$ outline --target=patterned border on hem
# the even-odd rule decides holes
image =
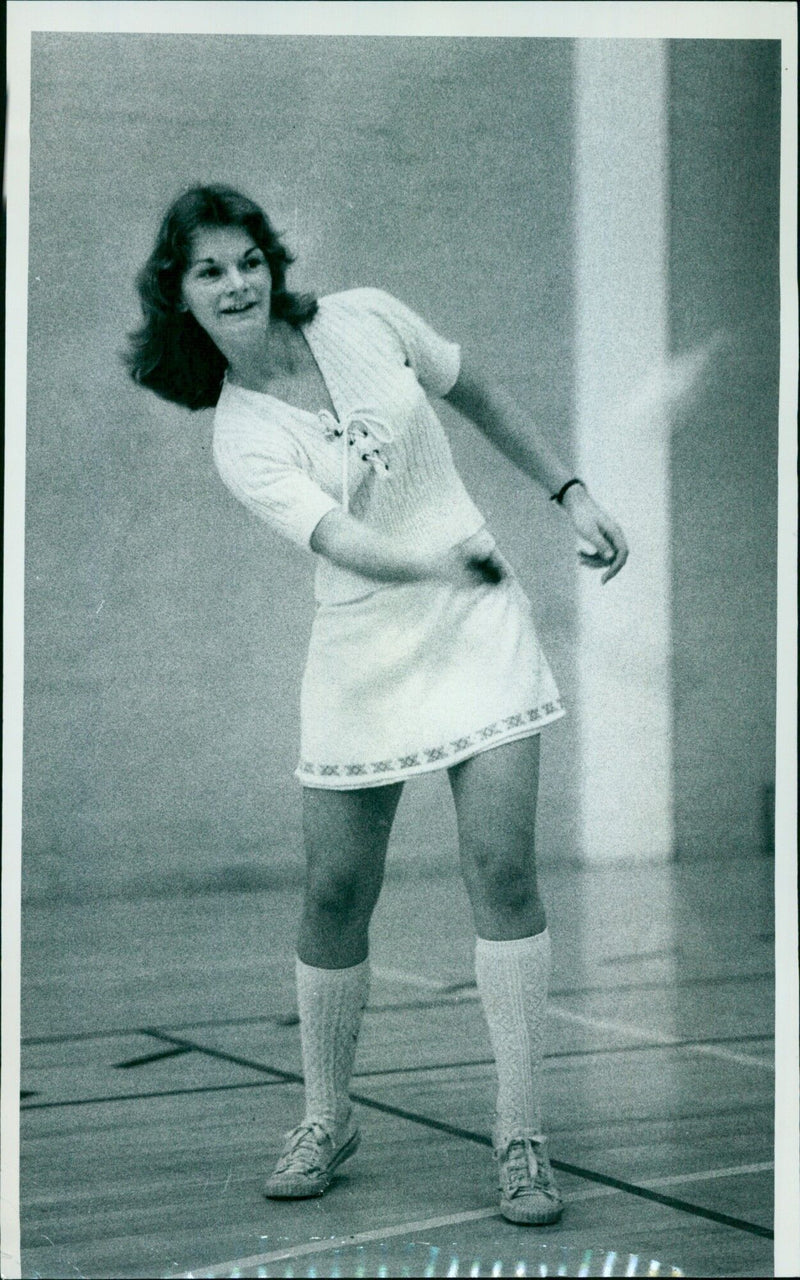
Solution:
[[[304,784],[314,787],[328,787],[332,789],[346,789],[384,785],[419,773],[450,766],[493,746],[535,733],[546,724],[563,716],[565,712],[560,700],[554,699],[528,711],[504,717],[470,734],[452,740],[444,744],[388,759],[361,763],[339,764],[320,764],[304,761],[299,764],[294,775]]]

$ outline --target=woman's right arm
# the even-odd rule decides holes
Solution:
[[[342,568],[384,582],[408,582],[437,579],[463,586],[499,581],[507,573],[486,535],[471,538],[446,553],[429,554],[404,546],[402,542],[371,528],[347,512],[313,479],[290,435],[275,432],[265,448],[263,422],[246,407],[236,405],[236,412],[218,410],[215,426],[214,459],[221,478],[234,496],[281,535],[305,550],[309,548]]]
[[[482,583],[499,581],[506,573],[503,563],[494,551],[480,551],[471,538],[446,552],[433,554],[408,551],[388,536],[368,527],[340,509],[333,509],[320,519],[312,534],[310,542],[311,549],[339,566],[379,581],[408,582],[436,579],[467,587]]]

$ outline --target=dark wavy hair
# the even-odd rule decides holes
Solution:
[[[189,312],[179,309],[183,276],[189,265],[193,235],[199,228],[240,227],[247,231],[265,256],[271,276],[271,314],[299,327],[316,313],[317,301],[313,295],[292,293],[285,287],[286,270],[294,260],[271,225],[263,210],[246,196],[227,186],[217,184],[189,189],[173,202],[162,221],[153,250],[136,278],[144,319],[143,326],[129,335],[129,348],[123,358],[133,380],[161,397],[196,410],[217,404],[226,367],[224,356]]]

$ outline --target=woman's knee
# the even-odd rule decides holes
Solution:
[[[306,912],[345,924],[370,916],[377,898],[377,887],[365,885],[359,877],[349,870],[327,869],[309,870],[306,883],[305,900]]]
[[[462,848],[462,862],[466,884],[471,896],[476,896],[493,910],[505,914],[515,914],[524,913],[537,901],[538,897],[533,859],[491,845],[471,842],[466,848]]]

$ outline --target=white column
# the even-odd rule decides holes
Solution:
[[[666,51],[661,40],[577,40],[576,45],[576,468],[596,497],[623,525],[632,552],[623,574],[604,587],[595,572],[581,569],[579,591],[578,707],[582,808],[582,851],[587,860],[668,858],[673,845],[671,756],[669,451],[667,408],[660,390],[668,377]]]

